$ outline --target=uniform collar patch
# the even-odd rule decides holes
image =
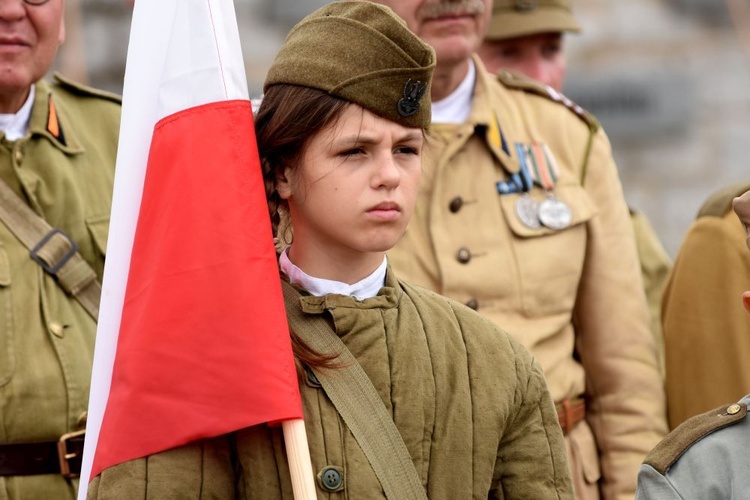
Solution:
[[[48,133],[49,133],[64,146],[67,145],[63,131],[60,122],[56,106],[53,99],[52,94],[48,95],[48,117],[46,129]]]

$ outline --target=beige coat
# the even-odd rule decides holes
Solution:
[[[666,361],[666,377],[670,427],[674,428],[687,419],[730,401],[735,401],[750,391],[750,369],[747,362],[750,351],[750,314],[742,307],[741,298],[743,292],[750,289],[750,257],[745,242],[745,234],[739,221],[731,206],[732,199],[750,189],[750,184],[745,183],[724,189],[707,200],[685,237],[679,252],[664,296],[663,309]]]
[[[361,364],[392,416],[430,499],[572,499],[572,490],[564,453],[563,440],[540,367],[528,352],[502,331],[467,308],[432,293],[399,282],[389,270],[386,285],[376,297],[362,301],[339,295],[301,297],[302,309],[309,314],[330,316],[337,334]],[[106,469],[90,486],[88,498],[183,498],[243,498],[265,500],[293,498],[281,429],[262,425]],[[385,498],[378,480],[360,446],[320,386],[300,371],[300,386],[314,475],[318,475],[318,498],[371,500]],[[326,489],[320,479],[326,470],[341,481]]]
[[[543,368],[555,402],[584,395],[587,403],[587,423],[577,426],[568,437],[571,465],[578,498],[596,497],[598,488],[606,499],[631,498],[635,491],[637,470],[644,456],[667,432],[662,381],[654,340],[651,333],[632,227],[607,138],[594,122],[552,99],[541,86],[509,77],[501,84],[475,59],[478,68],[472,112],[467,122],[454,128],[434,126],[416,211],[403,239],[388,255],[394,269],[406,279],[477,308],[478,312],[512,334],[536,356]],[[519,170],[515,144],[535,141],[547,143],[561,172],[554,194],[572,209],[572,222],[566,230],[528,229],[514,213],[518,194],[499,195],[495,184]],[[543,201],[544,191],[536,185],[530,196]],[[502,133],[492,135],[495,119]]]
[[[29,256],[29,252],[4,225],[0,222],[0,444],[58,440],[63,434],[80,429],[85,424],[96,324],[76,300],[68,296]],[[102,274],[112,192],[120,112],[119,98],[59,81],[55,83],[38,82],[30,122],[30,134],[12,143],[0,138],[0,177],[54,227],[61,229],[78,244],[79,252],[101,278]],[[58,475],[0,476],[0,499],[74,499],[76,485]],[[50,99],[54,103],[59,121],[50,123]],[[53,135],[57,124],[60,133]]]

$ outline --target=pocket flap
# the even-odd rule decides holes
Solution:
[[[100,252],[102,256],[106,256],[106,245],[107,245],[110,215],[93,217],[86,220],[86,224],[97,248]]]
[[[595,215],[597,211],[589,195],[582,186],[574,184],[556,186],[554,193],[555,197],[565,203],[571,211],[571,221],[568,227],[572,227],[587,222]],[[536,237],[556,233],[560,231],[543,226],[537,229],[530,228],[523,223],[516,213],[516,203],[522,194],[508,194],[500,196],[501,203],[506,220],[513,233],[517,236],[523,238]],[[534,189],[528,194],[539,204],[548,197],[542,189]]]

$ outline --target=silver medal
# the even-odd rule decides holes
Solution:
[[[551,229],[558,230],[564,229],[569,226],[572,219],[572,213],[569,207],[562,201],[554,197],[550,197],[539,204],[538,213],[538,218],[543,225]]]
[[[515,207],[518,218],[525,226],[531,229],[538,229],[542,226],[539,217],[539,204],[528,195],[522,195],[517,201]]]

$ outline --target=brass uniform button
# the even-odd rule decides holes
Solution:
[[[726,411],[727,411],[727,414],[731,415],[735,415],[741,411],[741,406],[738,404],[733,404],[728,407]]]
[[[463,201],[461,197],[457,196],[450,201],[449,205],[449,209],[451,213],[456,213],[461,209],[463,205]]]
[[[76,429],[81,430],[79,429],[84,429],[86,428],[87,420],[87,412],[84,411],[78,418],[77,421],[76,425]]]
[[[464,264],[468,263],[471,259],[472,257],[471,252],[465,247],[461,247],[458,251],[456,255],[457,261],[463,264]]]
[[[19,165],[21,164],[24,156],[22,151],[19,149],[17,150],[16,150],[14,154],[15,162]]]
[[[465,305],[470,308],[476,311],[477,309],[478,311],[478,301],[475,299],[473,298],[468,301],[467,301]]]
[[[48,327],[51,333],[60,338],[64,337],[64,327],[62,324],[53,321],[48,324]]]

